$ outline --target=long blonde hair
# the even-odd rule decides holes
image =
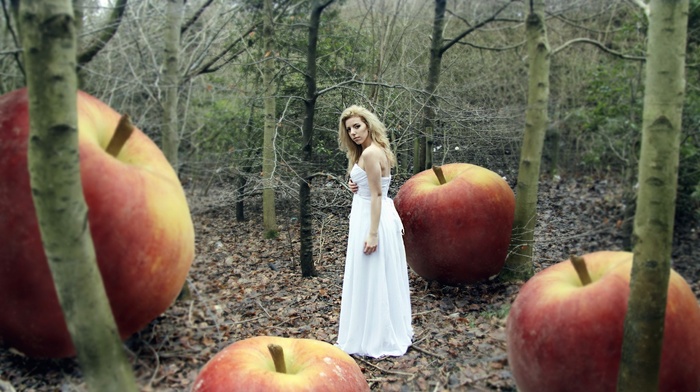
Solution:
[[[348,174],[355,163],[357,163],[362,153],[362,147],[354,142],[350,137],[346,129],[345,122],[352,117],[358,117],[364,122],[368,129],[369,135],[373,141],[383,150],[389,164],[393,168],[396,164],[396,159],[394,153],[392,152],[385,125],[381,122],[375,114],[363,107],[356,105],[352,105],[344,110],[341,115],[339,121],[339,147],[342,151],[346,151],[346,155],[348,159]]]

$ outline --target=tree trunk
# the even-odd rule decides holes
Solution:
[[[241,173],[238,177],[237,198],[235,205],[236,215],[236,222],[243,222],[245,219],[245,214],[244,195],[247,182],[247,176]]]
[[[312,178],[310,174],[313,150],[312,146],[315,104],[317,97],[316,75],[317,71],[317,47],[320,18],[324,9],[335,0],[313,0],[309,26],[307,57],[307,68],[305,76],[307,91],[304,103],[305,107],[305,117],[302,127],[301,174],[299,195],[300,203],[299,213],[300,227],[300,260],[302,276],[307,277],[318,275],[314,266],[313,253],[313,228],[311,212],[310,185]]]
[[[77,110],[76,43],[73,10],[69,0],[23,0],[20,6],[20,25],[27,69],[27,81],[29,97],[30,133],[28,152],[28,165],[33,197],[44,249],[67,325],[89,388],[95,391],[136,391],[134,376],[126,358],[97,264],[88,222],[87,208],[82,191],[78,151]]]
[[[263,39],[265,43],[262,75],[264,90],[264,112],[263,159],[263,221],[266,238],[276,237],[278,231],[275,207],[275,194],[273,182],[273,175],[275,167],[274,135],[276,130],[276,116],[275,85],[273,80],[274,68],[274,47],[274,34],[272,0],[264,0],[264,12]]]
[[[624,337],[618,383],[618,391],[650,392],[658,390],[660,365],[671,257],[678,169],[682,110],[685,87],[685,57],[689,0],[650,0],[646,77],[643,115],[641,151],[639,165],[639,188],[634,223],[634,261],[631,274],[629,303],[624,325]]]
[[[443,51],[442,44],[446,5],[446,0],[435,0],[435,14],[432,34],[428,75],[426,90],[428,97],[424,110],[424,120],[422,130],[417,130],[416,138],[418,142],[417,148],[414,148],[414,174],[432,167],[432,156],[434,140],[434,130],[437,101],[435,94],[438,86],[441,69],[441,63]]]
[[[244,197],[249,176],[253,169],[253,162],[255,158],[255,149],[247,149],[246,157],[242,160],[244,165],[237,177],[238,177],[237,200],[235,204],[236,212],[236,219],[239,223],[245,220],[245,208]],[[248,138],[251,138],[253,134],[253,120],[255,116],[255,105],[254,101],[251,101],[250,113],[245,127],[245,131]]]
[[[178,104],[179,70],[179,58],[180,34],[183,16],[183,0],[168,0],[167,7],[167,14],[165,38],[165,60],[164,83],[165,97],[163,106],[162,151],[177,173],[178,171],[178,156],[179,140],[177,108]]]
[[[183,16],[184,0],[168,0],[166,12],[165,50],[165,63],[164,82],[165,98],[163,104],[162,150],[175,172],[179,172],[178,151],[179,147],[178,116],[177,108],[178,104],[178,92],[180,80],[179,75],[179,53],[181,34],[181,28]],[[192,298],[188,282],[185,281],[177,300],[188,300]]]
[[[538,185],[544,139],[546,133],[549,92],[550,50],[547,38],[544,14],[544,0],[535,0],[530,2],[531,8],[526,20],[526,32],[529,62],[528,95],[523,142],[520,159],[516,191],[516,200],[515,213],[510,250],[501,276],[502,280],[525,280],[534,274],[532,259],[534,240],[534,233],[537,216]]]

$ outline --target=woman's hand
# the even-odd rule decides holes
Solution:
[[[353,182],[351,178],[348,183],[348,185],[352,193],[357,193],[358,189],[358,185]]]
[[[365,241],[364,250],[365,254],[369,255],[376,251],[378,246],[378,234],[373,234],[369,233]]]

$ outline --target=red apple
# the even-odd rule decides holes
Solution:
[[[340,349],[325,342],[311,339],[299,339],[268,336],[258,336],[236,342],[230,345],[207,362],[200,372],[193,385],[192,392],[272,392],[276,391],[295,392],[305,391],[312,392],[352,392],[369,391],[369,387],[358,365],[350,356]]]
[[[479,166],[463,163],[451,163],[441,167],[445,182],[441,183],[433,170],[427,170],[413,176],[401,186],[394,200],[396,208],[404,225],[404,240],[408,265],[419,275],[429,281],[434,280],[447,285],[456,285],[481,281],[499,273],[504,265],[508,250],[514,217],[515,203],[514,193],[503,178],[494,172]]]
[[[623,335],[624,318],[626,313],[633,253],[602,251],[583,255],[592,283],[583,286],[570,260],[560,262],[541,271],[524,284],[513,304],[507,319],[507,344],[508,360],[519,391],[523,392],[538,391],[612,391],[616,389]],[[671,271],[668,293],[660,374],[660,392],[700,392],[700,305],[686,281],[674,271]]]
[[[142,328],[166,309],[177,296],[184,282],[193,258],[194,246],[194,230],[184,192],[176,174],[157,146],[136,128],[116,157],[105,152],[121,116],[99,100],[81,91],[77,97],[81,179],[88,210],[89,224],[99,267],[121,337],[125,338]],[[27,93],[25,88],[2,95],[0,99],[0,313],[0,342],[33,357],[62,357],[74,355],[74,349],[59,304],[43,249],[31,194],[27,164],[27,152],[29,128]]]

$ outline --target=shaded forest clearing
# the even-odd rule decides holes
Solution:
[[[311,338],[333,343],[337,334],[350,194],[339,186],[327,186],[314,186],[315,205],[322,199],[325,206],[316,211],[315,261],[319,277],[301,278],[298,265],[298,223],[289,213],[297,210],[293,200],[278,202],[280,233],[277,239],[264,239],[257,199],[247,200],[248,221],[239,223],[235,221],[234,194],[229,190],[214,187],[206,197],[197,194],[191,195],[192,211],[195,224],[197,253],[189,279],[193,300],[177,302],[145,329],[128,340],[129,357],[143,391],[188,391],[200,367],[221,349],[237,340],[259,335]],[[411,272],[410,281],[415,335],[413,347],[403,357],[376,359],[356,358],[373,390],[390,391],[515,391],[506,357],[505,320],[511,303],[517,294],[520,284],[505,284],[493,281],[458,288],[429,283]],[[536,233],[536,270],[569,257],[569,253],[581,254],[597,250],[622,248],[622,233],[619,225],[622,214],[622,186],[611,179],[590,178],[565,178],[559,182],[544,177],[540,186],[539,221]],[[0,380],[8,382],[18,391],[85,391],[79,368],[73,359],[40,361],[27,359],[4,349],[0,351]],[[676,231],[673,266],[690,284],[696,295],[700,299],[700,252],[695,246],[699,233],[696,227]]]

